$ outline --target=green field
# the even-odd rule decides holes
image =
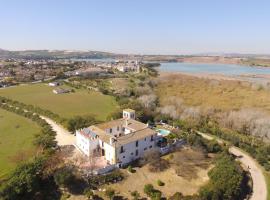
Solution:
[[[34,153],[34,146],[32,142],[35,134],[38,134],[41,130],[38,125],[30,120],[10,112],[0,109],[0,168],[0,179],[4,177],[13,170],[18,162],[26,159]]]
[[[59,117],[68,118],[78,115],[87,115],[91,114],[95,115],[97,119],[101,120],[105,120],[108,115],[117,107],[117,104],[113,97],[102,94],[98,92],[90,91],[83,89],[77,90],[73,93],[61,94],[54,94],[52,91],[55,87],[49,87],[47,84],[44,83],[40,84],[36,84],[22,85],[20,86],[7,88],[0,90],[0,96],[4,96],[17,101],[37,106],[43,109],[47,109],[61,116]]]

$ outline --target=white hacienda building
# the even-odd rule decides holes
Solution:
[[[145,124],[135,120],[135,111],[130,109],[124,109],[123,112],[123,118],[115,120],[81,129],[76,131],[76,145],[83,153],[89,157],[93,155],[100,156],[104,156],[107,163],[112,165],[116,164],[120,167],[126,165],[132,161],[142,157],[145,152],[152,149],[156,147],[155,140],[157,135],[155,131],[151,129]]]

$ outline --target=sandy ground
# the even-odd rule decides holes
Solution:
[[[43,119],[50,125],[51,125],[52,129],[57,133],[56,138],[57,143],[59,146],[68,145],[74,145],[75,143],[75,136],[69,132],[64,128],[63,127],[52,120],[46,117],[42,116],[39,116]]]
[[[251,197],[250,200],[266,200],[267,198],[267,192],[266,181],[264,177],[263,173],[260,167],[254,159],[246,153],[239,149],[239,148],[232,146],[234,147],[230,147],[229,152],[238,157],[238,159],[249,171],[251,175],[253,183],[253,192]],[[206,134],[198,132],[201,135],[205,138],[209,140],[211,140],[215,137],[212,137]],[[219,143],[223,143],[223,141],[222,140],[218,140]]]
[[[120,194],[126,197],[131,198],[130,192],[137,190],[144,197],[144,185],[151,183],[157,189],[161,191],[164,195],[168,197],[173,195],[176,191],[181,193],[185,195],[191,195],[198,192],[199,188],[208,182],[209,179],[207,174],[210,169],[198,169],[198,178],[194,179],[186,179],[180,176],[175,173],[175,169],[171,168],[168,169],[163,172],[157,172],[153,173],[148,170],[147,166],[143,166],[142,168],[133,168],[137,171],[133,174],[127,173],[126,169],[122,170],[127,177],[122,181],[118,183],[108,186],[115,189],[116,191],[120,191]],[[165,184],[165,186],[158,186],[157,181],[158,179],[162,180]]]

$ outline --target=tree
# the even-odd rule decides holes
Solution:
[[[243,172],[241,168],[238,163],[237,164],[229,154],[224,152],[221,156],[217,159],[215,167],[209,172],[210,182],[205,186],[201,188],[200,193],[200,197],[204,200],[212,199],[233,200],[241,199],[242,192],[241,187],[243,179]]]
[[[67,167],[60,169],[54,174],[54,179],[57,185],[61,187],[65,187],[69,185],[72,181],[74,177],[73,173],[71,169]]]
[[[67,125],[67,129],[72,132],[74,132],[79,129],[82,128],[88,127],[88,126],[92,125],[97,122],[94,116],[89,115],[87,116],[76,116],[72,118],[69,121],[68,119]]]
[[[151,196],[151,195],[154,190],[154,188],[152,184],[146,184],[144,187],[144,192],[147,196]]]
[[[105,195],[111,200],[112,200],[115,195],[115,190],[111,189],[113,188],[109,188],[105,191]]]
[[[35,192],[40,186],[41,179],[40,175],[42,174],[43,164],[43,159],[39,158],[38,158],[33,161],[19,165],[11,175],[10,179],[2,186],[0,196],[4,197],[4,199],[20,199],[20,197]]]
[[[134,191],[132,192],[131,193],[132,198],[133,196],[133,200],[138,200],[140,197],[140,195],[138,191]]]
[[[89,199],[93,199],[94,195],[93,191],[89,188],[86,188],[84,191],[84,195]]]

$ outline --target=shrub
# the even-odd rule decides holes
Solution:
[[[84,191],[84,195],[89,199],[92,199],[94,197],[94,193],[93,192],[90,188],[86,188]]]
[[[115,195],[115,190],[111,189],[113,188],[109,188],[105,191],[105,195],[110,199],[114,199],[113,198]]]
[[[168,161],[164,159],[160,158],[155,160],[154,160],[149,163],[149,170],[152,172],[159,172],[164,171],[170,167],[169,161]]]
[[[160,186],[164,186],[166,184],[160,180],[157,180],[157,185]]]
[[[217,196],[218,198],[219,199],[227,200],[236,199],[241,199],[242,192],[241,187],[243,180],[244,176],[243,171],[239,165],[239,164],[235,162],[231,156],[227,152],[223,152],[219,158],[217,159],[215,167],[209,172],[210,182],[205,186],[201,188],[200,195],[203,200],[206,199],[206,200],[211,199],[216,199]]]
[[[130,164],[128,167],[128,171],[131,173],[135,173],[136,172],[135,168],[134,170]]]
[[[154,188],[152,184],[146,184],[144,187],[144,192],[147,196],[151,196],[152,192],[153,192]]]
[[[146,184],[144,187],[144,192],[147,196],[151,198],[151,200],[160,200],[162,196],[162,193],[158,190],[154,189],[154,188],[152,184]]]
[[[69,185],[72,181],[74,177],[72,170],[69,168],[61,168],[63,169],[59,169],[54,175],[54,178],[55,182],[58,186],[65,187]]]
[[[132,192],[131,193],[132,198],[133,196],[133,200],[138,200],[140,197],[140,195],[138,191],[134,191]]]

